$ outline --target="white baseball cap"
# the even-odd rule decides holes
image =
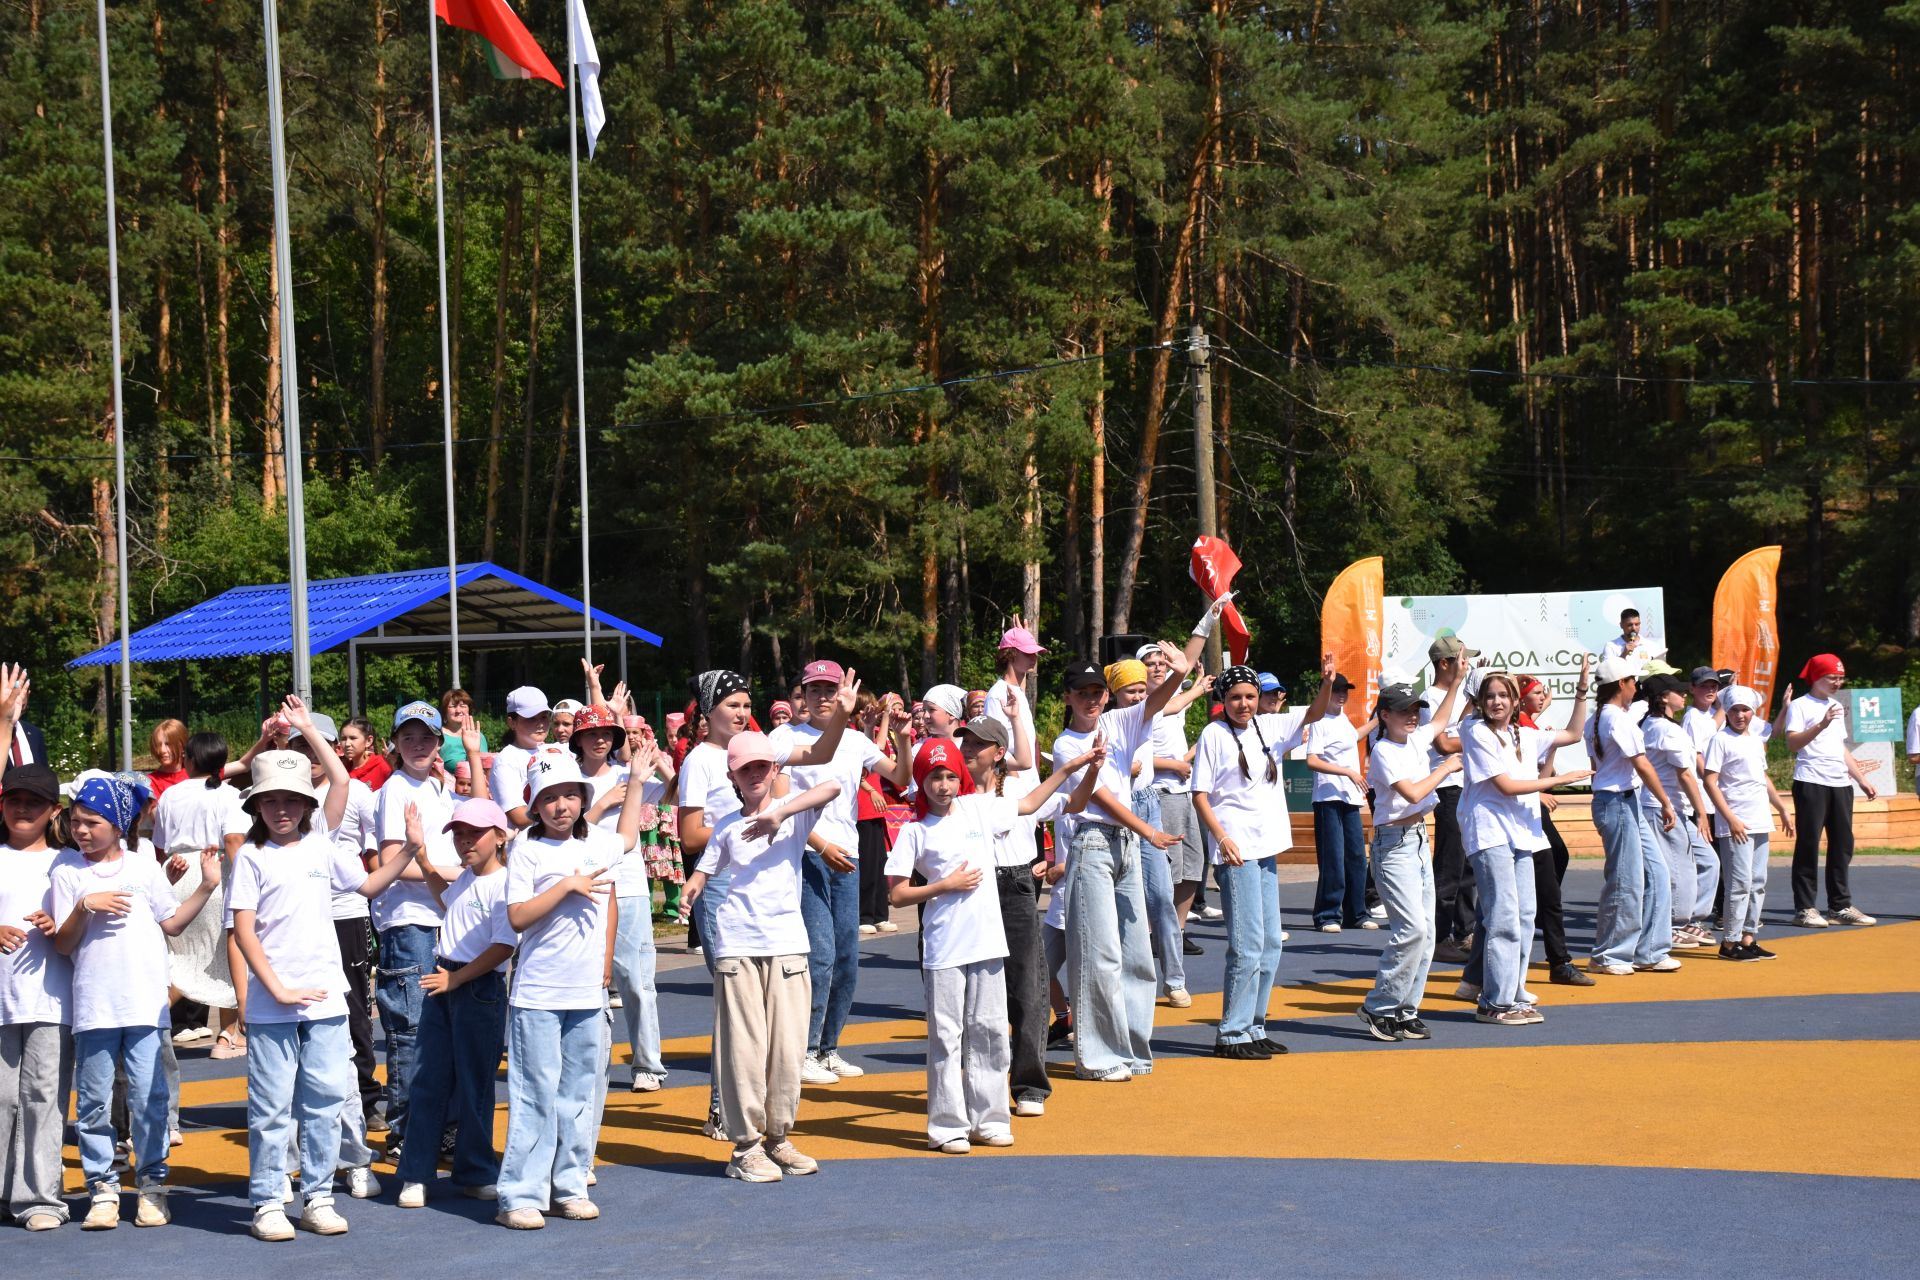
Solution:
[[[1599,684],[1611,684],[1627,678],[1639,679],[1644,675],[1646,663],[1642,660],[1621,656],[1603,658],[1594,675]]]
[[[546,694],[535,686],[522,686],[513,690],[507,695],[506,704],[508,713],[523,718],[529,718],[550,712],[552,708]]]

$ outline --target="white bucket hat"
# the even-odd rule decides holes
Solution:
[[[251,813],[254,802],[262,796],[276,792],[284,792],[302,796],[318,804],[319,798],[311,779],[312,762],[303,753],[287,750],[275,750],[259,753],[252,762],[251,788],[243,806]]]
[[[534,756],[529,765],[527,794],[529,805],[536,803],[544,790],[557,786],[572,784],[586,788],[587,784],[575,758],[570,752],[544,751]]]

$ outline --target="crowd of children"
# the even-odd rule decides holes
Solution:
[[[1289,712],[1277,679],[1246,666],[1195,672],[1223,600],[1206,611],[1183,647],[1143,640],[1105,665],[1068,663],[1062,682],[1067,721],[1043,757],[1025,685],[1045,648],[1018,622],[1001,637],[1001,679],[986,692],[937,685],[916,704],[864,694],[853,671],[815,660],[760,732],[747,679],[727,670],[702,672],[666,743],[588,668],[586,701],[553,703],[531,686],[507,694],[507,740],[490,751],[463,690],[398,707],[387,748],[366,719],[336,725],[291,696],[237,761],[220,738],[168,721],[153,733],[153,776],[88,772],[64,785],[22,732],[29,684],[18,668],[0,668],[0,740],[13,748],[0,788],[0,1184],[10,1217],[36,1232],[66,1223],[61,1150],[70,1094],[90,1230],[120,1223],[123,1170],[134,1181],[136,1226],[166,1225],[168,1152],[179,1141],[177,1045],[213,1038],[214,1057],[245,1057],[252,1234],[268,1242],[349,1229],[333,1197],[380,1195],[368,1130],[384,1123],[401,1208],[422,1208],[444,1163],[453,1193],[494,1202],[504,1227],[598,1217],[590,1191],[618,1012],[632,1048],[631,1090],[663,1087],[653,931],[657,910],[686,921],[713,980],[713,1070],[707,1134],[731,1145],[727,1175],[758,1184],[817,1170],[793,1142],[802,1088],[863,1074],[838,1047],[855,996],[861,936],[892,929],[891,909],[918,907],[927,1035],[927,1144],[945,1154],[1014,1144],[1013,1119],[1045,1115],[1048,1047],[1070,1041],[1077,1077],[1116,1084],[1152,1071],[1155,1003],[1187,1008],[1185,926],[1210,870],[1226,918],[1225,984],[1214,1055],[1255,1062],[1286,1052],[1266,1026],[1284,943],[1277,858],[1292,842],[1281,760],[1302,754],[1314,780],[1318,929],[1387,928],[1376,980],[1356,1014],[1378,1041],[1431,1038],[1419,1015],[1432,963],[1451,946],[1480,1022],[1517,1028],[1545,1021],[1526,979],[1536,928],[1545,935],[1550,981],[1571,984],[1679,969],[1678,952],[1712,946],[1728,962],[1773,959],[1759,943],[1773,818],[1793,837],[1795,921],[1807,927],[1874,923],[1849,896],[1852,783],[1873,791],[1846,745],[1839,660],[1816,656],[1770,725],[1758,693],[1705,666],[1682,678],[1628,630],[1579,675],[1564,728],[1542,723],[1552,697],[1538,678],[1486,668],[1456,636],[1435,640],[1425,689],[1388,682],[1363,726],[1344,713],[1352,683],[1326,657],[1311,704]],[[1593,951],[1583,973],[1568,954],[1558,888],[1567,866],[1552,791],[1587,781],[1605,857]],[[1778,733],[1795,756],[1793,810],[1767,777],[1766,741]],[[504,1152],[493,1145],[496,1072],[506,1054],[508,1112]],[[1185,709],[1210,694],[1214,712],[1189,746]],[[172,1027],[181,1002],[208,1006],[207,1026]],[[1815,902],[1821,833],[1826,834],[1828,913]],[[1555,754],[1577,743],[1591,767],[1556,770]],[[374,1070],[376,1009],[386,1057],[384,1085]]]

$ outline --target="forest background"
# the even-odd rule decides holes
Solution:
[[[852,659],[879,688],[986,682],[994,638],[1016,611],[1034,621],[1059,662],[1105,631],[1181,632],[1201,605],[1185,569],[1197,518],[1188,329],[1210,335],[1219,528],[1247,563],[1239,581],[1260,664],[1289,675],[1311,667],[1320,590],[1353,558],[1382,554],[1391,593],[1663,586],[1676,655],[1705,658],[1713,584],[1740,552],[1779,541],[1787,659],[1836,648],[1863,682],[1920,685],[1920,242],[1920,5],[1804,0],[985,1],[589,0],[609,121],[581,175],[594,603],[665,635],[663,651],[634,649],[633,684],[669,707],[694,669],[737,665],[767,690],[817,653]],[[441,394],[455,405],[459,549],[577,593],[580,568],[565,94],[541,81],[493,81],[473,37],[441,30],[452,368],[440,369],[425,1],[281,0],[310,571],[315,578],[443,563]],[[132,621],[140,627],[232,585],[286,579],[278,340],[260,8],[233,0],[126,0],[110,5],[124,324]],[[70,762],[106,756],[106,681],[60,665],[117,634],[106,257],[94,8],[80,0],[6,0],[0,40],[0,658],[32,669],[33,714]],[[248,663],[137,670],[138,717],[255,715],[258,672]],[[563,647],[493,655],[464,673],[487,706],[524,677],[570,693],[578,657]],[[373,704],[438,690],[433,662],[384,658],[367,675]],[[557,66],[566,62],[564,5],[526,0],[521,15]],[[315,663],[322,705],[345,705],[344,661]]]

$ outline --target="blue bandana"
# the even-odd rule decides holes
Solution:
[[[97,775],[84,782],[74,796],[75,801],[110,821],[124,836],[134,830],[141,812],[152,796],[147,785]]]

